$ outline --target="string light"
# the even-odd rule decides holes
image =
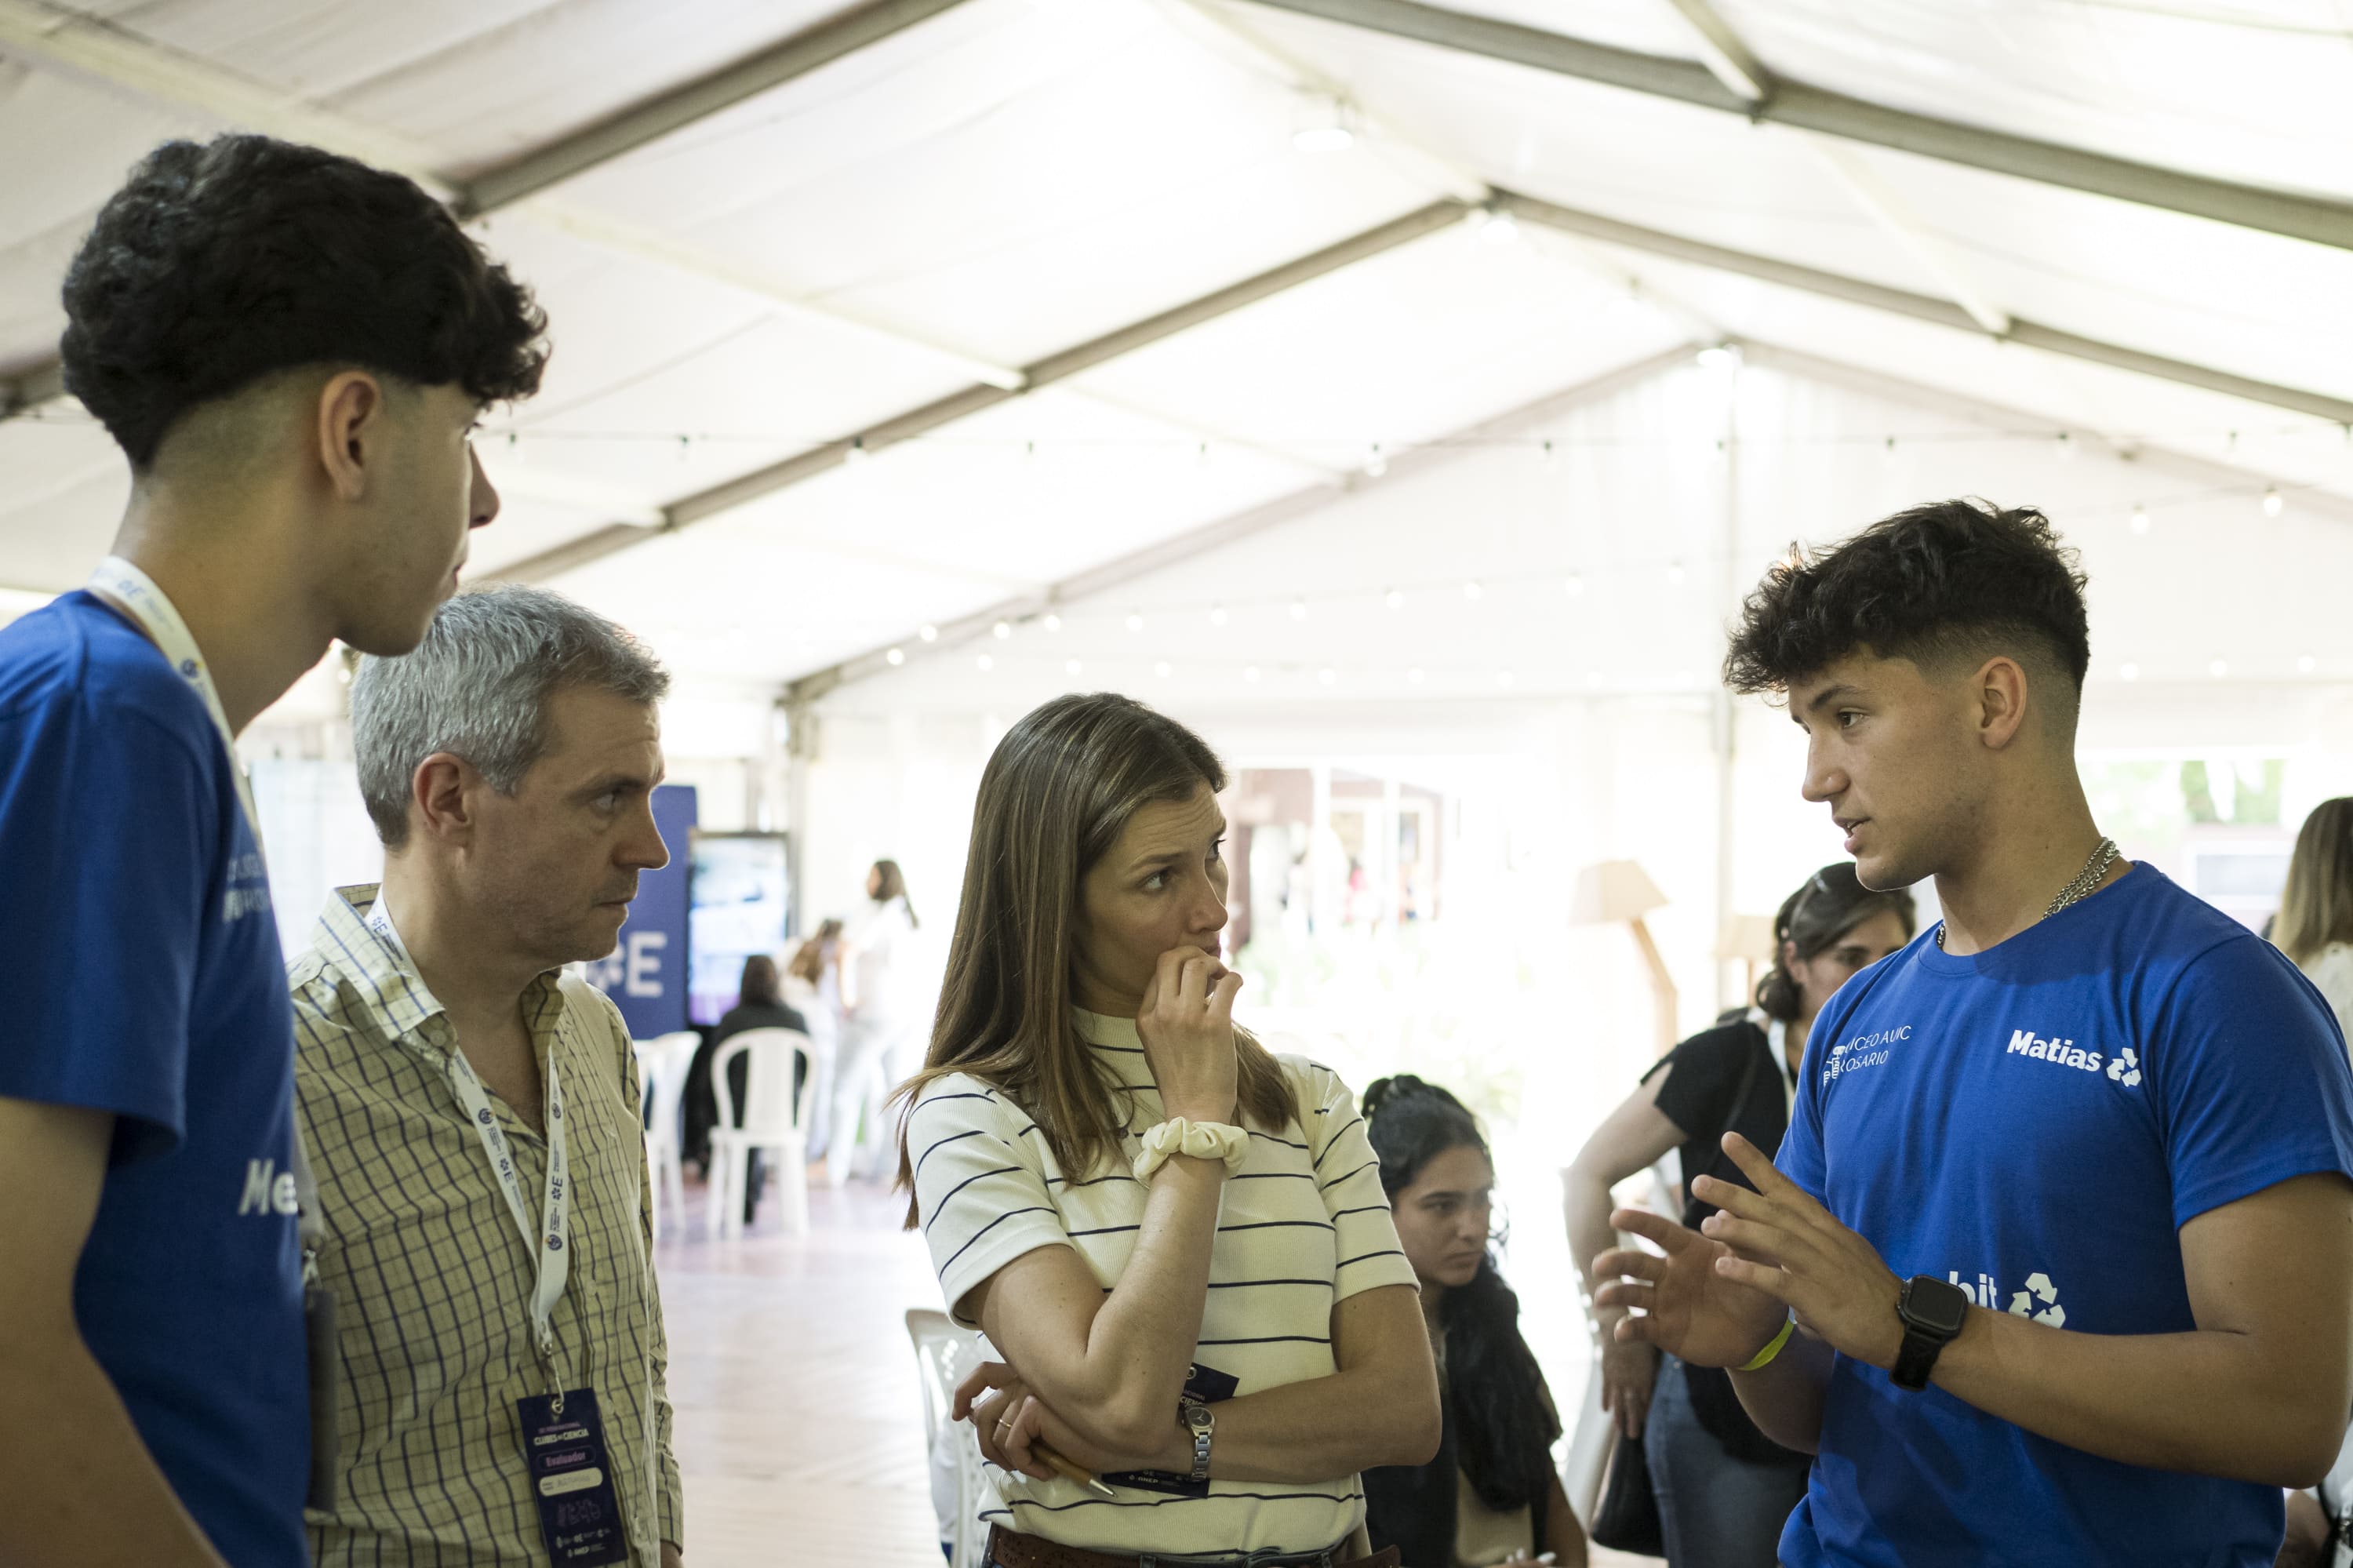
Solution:
[[[921,641],[926,643],[931,643],[937,641],[940,632],[935,625],[926,623],[920,627],[918,635]]]
[[[855,465],[864,462],[871,454],[865,444],[862,437],[853,437],[844,455],[845,464]]]
[[[1293,598],[1289,606],[1289,616],[1294,621],[1303,621],[1308,618],[1308,607],[1304,599]]]
[[[905,653],[902,648],[893,645],[885,654],[886,662],[892,667],[903,665],[905,662]]]
[[[1064,668],[1067,675],[1075,677],[1081,674],[1083,667],[1081,660],[1073,658],[1066,661]]]
[[[1541,442],[1540,452],[1540,461],[1543,466],[1548,469],[1556,468],[1557,464],[1557,457],[1554,442],[1551,439],[1546,439]]]
[[[1210,609],[1208,617],[1212,625],[1221,627],[1227,624],[1229,618],[1227,610],[1223,605],[1213,605]]]
[[[1665,572],[1666,580],[1672,586],[1679,587],[1683,585],[1687,578],[1687,572],[1682,562],[1678,560],[1670,564]]]
[[[1571,598],[1581,597],[1585,588],[1585,583],[1581,575],[1571,571],[1563,581],[1564,591]]]
[[[2263,514],[2268,518],[2277,518],[2283,514],[2284,504],[2283,496],[2276,487],[2267,487],[2263,495],[2261,505]]]
[[[984,653],[977,656],[976,662],[977,669],[983,673],[992,672],[996,664],[993,656]]]
[[[1172,668],[1169,662],[1164,661],[1155,662],[1154,672],[1156,677],[1164,679],[1168,678],[1172,673]]]
[[[2121,679],[2128,683],[2137,681],[2140,673],[2138,665],[2135,662],[2127,662],[2121,665],[2119,673]]]
[[[2299,656],[2296,662],[2296,667],[2299,673],[2310,674],[2316,670],[2317,662],[2316,655],[2306,653]]]
[[[2135,534],[2143,535],[2147,534],[2150,524],[2149,515],[2145,505],[2136,503],[2132,509],[2130,516],[2130,528]]]
[[[1730,369],[1736,362],[1736,353],[1728,344],[1716,344],[1700,349],[1695,356],[1697,365],[1704,368],[1713,370]]]
[[[1336,670],[1328,667],[1319,670],[1318,680],[1321,684],[1327,687],[1334,685],[1336,682],[1338,677]]]
[[[1482,596],[1483,588],[1479,580],[1474,579],[1464,582],[1462,589],[1463,595],[1467,599],[1477,600]]]
[[[2209,666],[2210,676],[2219,679],[2228,675],[2229,666],[2227,661],[2217,658],[2211,661]]]
[[[2062,430],[2057,433],[2056,438],[2060,456],[2063,459],[2072,459],[2075,454],[2075,445],[2071,432]]]
[[[1509,212],[1491,207],[1482,209],[1478,230],[1480,239],[1485,244],[1500,247],[1511,244],[1518,238],[1518,224]]]
[[[1062,628],[1062,620],[1058,613],[1049,612],[1043,616],[1041,623],[1046,630],[1050,633],[1058,633]]]
[[[1515,677],[1513,672],[1509,670],[1504,670],[1497,673],[1497,683],[1503,687],[1507,689],[1512,687],[1514,683]]]
[[[1380,478],[1388,472],[1388,461],[1380,443],[1376,442],[1371,444],[1367,460],[1364,466],[1364,471],[1370,478]]]
[[[1126,629],[1132,633],[1139,633],[1144,630],[1145,622],[1141,613],[1131,612],[1125,619]]]
[[[1419,685],[1423,683],[1426,678],[1424,670],[1416,666],[1408,672],[1408,683],[1414,685]]]
[[[1393,588],[1385,591],[1384,601],[1388,608],[1393,610],[1402,608],[1407,599],[1401,590]]]
[[[1260,668],[1254,664],[1245,668],[1243,672],[1243,677],[1246,683],[1253,684],[1258,683],[1262,676]]]
[[[992,636],[998,641],[1006,641],[1011,638],[1013,630],[1009,622],[999,619],[992,628]]]
[[[1296,152],[1311,154],[1330,154],[1347,151],[1354,143],[1353,115],[1349,105],[1340,98],[1318,97],[1308,100],[1295,121],[1292,143]]]

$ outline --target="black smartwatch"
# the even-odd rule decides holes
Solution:
[[[1915,1393],[1926,1388],[1940,1351],[1960,1333],[1972,1297],[1952,1282],[1926,1276],[1915,1276],[1903,1286],[1896,1309],[1905,1330],[1891,1376],[1895,1386]]]

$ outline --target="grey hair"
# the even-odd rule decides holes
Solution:
[[[351,718],[362,799],[385,846],[396,850],[406,841],[412,779],[425,758],[444,751],[466,760],[501,794],[512,795],[547,747],[547,705],[559,691],[586,685],[645,705],[661,701],[670,690],[670,676],[649,652],[625,630],[554,592],[523,585],[504,585],[459,593],[438,608],[420,646],[404,656],[363,658],[351,687]]]

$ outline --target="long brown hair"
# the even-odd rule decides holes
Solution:
[[[874,902],[886,905],[895,899],[905,901],[910,927],[920,928],[920,919],[916,916],[907,897],[905,877],[896,860],[885,858],[874,862],[871,874],[877,881],[878,890],[874,895]]]
[[[2295,843],[2274,933],[2275,943],[2300,966],[2333,942],[2353,940],[2353,797],[2339,797],[2323,802],[2307,816]]]
[[[923,1068],[898,1088],[902,1155],[896,1184],[911,1192],[907,1225],[917,1224],[905,1124],[923,1088],[942,1076],[963,1072],[1001,1089],[1033,1117],[1061,1170],[1076,1180],[1116,1160],[1132,1111],[1127,1094],[1087,1046],[1075,1027],[1072,969],[1082,881],[1144,805],[1190,800],[1202,785],[1222,791],[1227,775],[1214,753],[1189,729],[1124,695],[1097,694],[1060,697],[1032,711],[1009,728],[994,751],[978,789],[965,879],[929,1052]],[[1246,1116],[1269,1131],[1280,1130],[1296,1113],[1295,1096],[1278,1061],[1247,1032],[1236,1028],[1239,1103]]]

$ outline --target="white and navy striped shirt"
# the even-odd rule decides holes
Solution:
[[[1374,1155],[1349,1089],[1332,1070],[1295,1056],[1279,1057],[1296,1097],[1296,1111],[1280,1129],[1251,1128],[1248,1160],[1224,1182],[1196,1364],[1236,1378],[1236,1396],[1335,1373],[1331,1321],[1338,1301],[1367,1289],[1418,1283],[1400,1249]],[[1166,1117],[1133,1021],[1078,1012],[1080,1033],[1134,1097],[1123,1164],[1071,1178],[1060,1169],[1030,1116],[1000,1091],[964,1074],[936,1079],[916,1101],[907,1127],[921,1220],[950,1313],[957,1315],[966,1295],[1015,1258],[1044,1245],[1072,1246],[1108,1291],[1122,1276],[1141,1224],[1147,1193],[1124,1165],[1142,1149],[1138,1136]],[[998,1497],[986,1502],[983,1517],[1063,1544],[1117,1553],[1321,1550],[1347,1537],[1363,1516],[1362,1486],[1354,1474],[1308,1485],[1213,1480],[1205,1498],[1186,1498],[1124,1487],[1104,1500],[1061,1478],[1045,1481],[989,1469]]]

